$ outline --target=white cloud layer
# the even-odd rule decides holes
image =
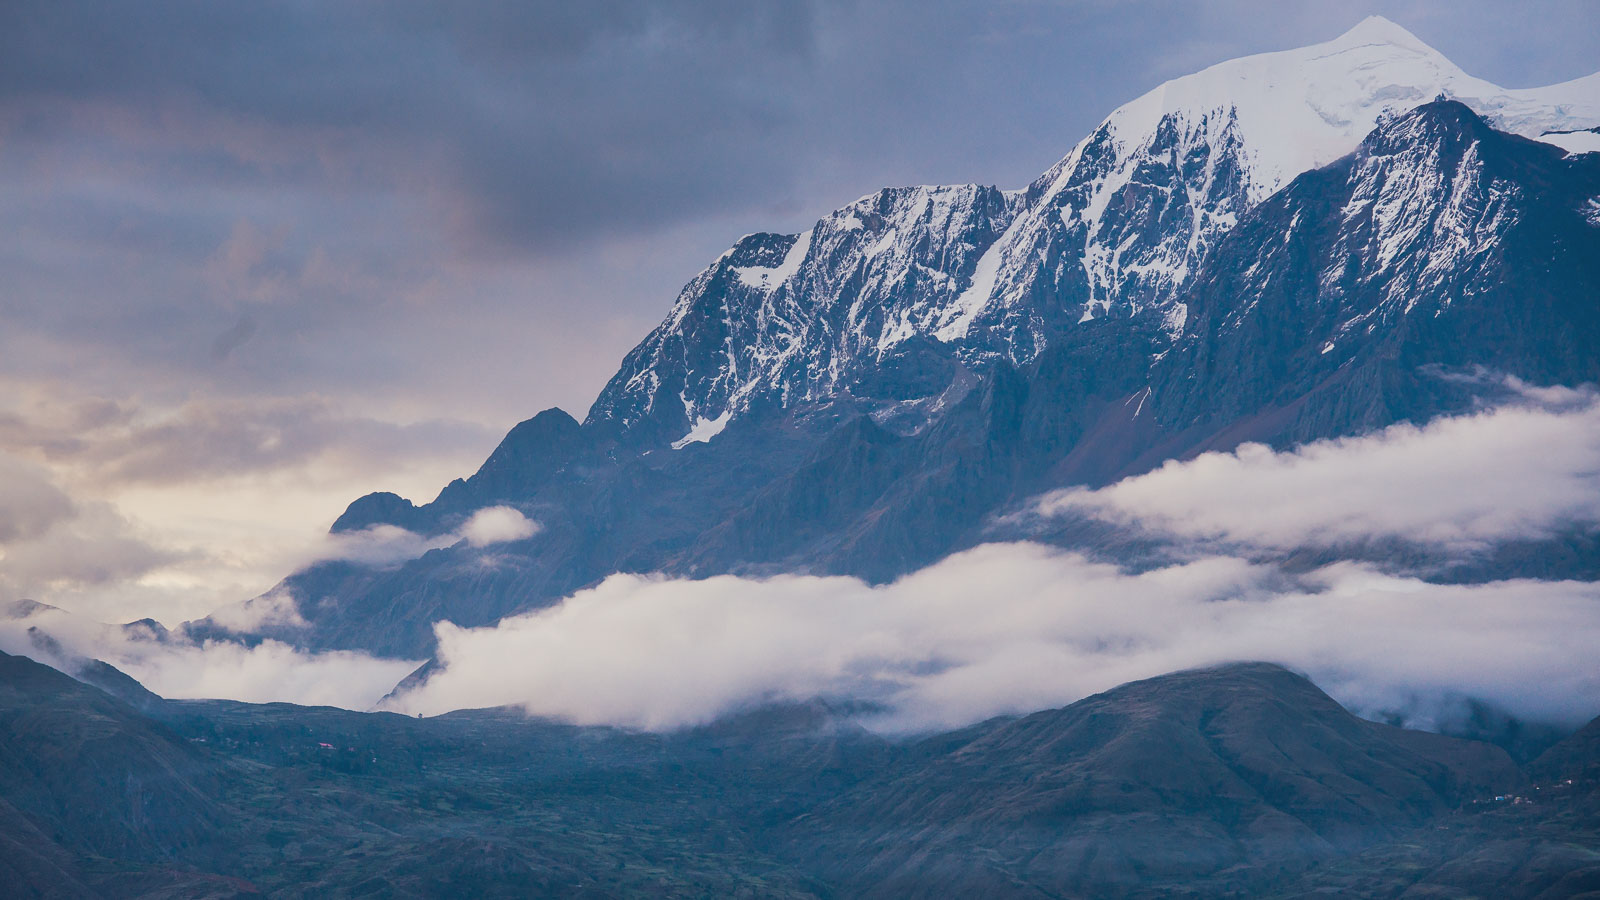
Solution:
[[[525,539],[537,533],[541,526],[511,506],[493,506],[477,510],[455,530],[429,537],[390,524],[380,524],[356,531],[328,534],[306,562],[341,560],[379,568],[419,557],[431,550],[449,547],[464,541],[471,547],[478,548]]]
[[[428,551],[451,546],[461,539],[459,535],[450,533],[429,537],[390,524],[379,524],[355,531],[328,534],[316,549],[310,562],[341,560],[372,567],[383,567],[419,557]]]
[[[1044,515],[1076,513],[1185,538],[1279,550],[1310,545],[1333,546],[1372,539],[1400,539],[1462,553],[1505,540],[1547,537],[1564,529],[1600,524],[1600,406],[1589,392],[1515,385],[1528,403],[1465,416],[1436,419],[1422,427],[1400,424],[1367,436],[1315,442],[1283,453],[1252,443],[1227,453],[1211,452],[1187,461],[1170,461],[1154,471],[1095,490],[1071,489],[1045,496],[1037,506]]]
[[[1600,674],[1591,663],[1600,639],[1600,588],[1587,583],[1514,581],[1474,586],[1441,586],[1344,563],[1291,580],[1274,567],[1218,556],[1137,574],[1033,544],[995,544],[964,552],[886,586],[874,587],[847,577],[786,576],[757,580],[726,576],[697,581],[617,575],[555,607],[473,630],[439,625],[441,672],[395,704],[400,710],[433,714],[461,707],[518,704],[533,714],[658,729],[701,722],[761,700],[836,695],[880,702],[887,710],[879,724],[891,730],[954,727],[999,714],[1057,706],[1130,680],[1199,665],[1234,660],[1269,660],[1301,669],[1358,711],[1441,709],[1454,695],[1469,694],[1530,717],[1576,721],[1600,712]]]
[[[539,532],[540,526],[512,507],[506,505],[479,509],[458,529],[458,534],[474,547],[481,547],[526,539]]]
[[[98,623],[49,607],[40,607],[8,619],[0,611],[0,651],[34,658],[70,673],[92,658],[108,662],[164,698],[226,698],[252,702],[289,702],[366,710],[418,665],[419,661],[374,658],[358,653],[341,651],[306,653],[276,641],[264,641],[252,647],[230,642],[189,642],[176,637],[164,637],[143,626],[115,626]]]
[[[398,702],[401,709],[431,713],[468,706],[519,704],[535,714],[656,729],[694,723],[767,699],[839,695],[880,702],[888,729],[960,726],[991,715],[1057,706],[1132,679],[1228,660],[1270,660],[1303,670],[1343,701],[1368,714],[1399,710],[1425,718],[1465,695],[1487,700],[1524,716],[1575,722],[1600,712],[1600,679],[1591,648],[1600,645],[1600,584],[1517,580],[1475,585],[1440,585],[1345,562],[1298,576],[1241,557],[1251,550],[1403,540],[1459,553],[1600,523],[1600,406],[1591,392],[1508,383],[1516,405],[1277,452],[1256,444],[1179,463],[1097,490],[1060,491],[1037,504],[1045,515],[1073,512],[1169,535],[1187,546],[1189,562],[1138,573],[1031,544],[993,544],[962,553],[882,587],[840,577],[713,578],[697,581],[620,574],[553,607],[476,629],[438,626],[442,672]]]
[[[1032,543],[992,544],[972,549],[883,586],[843,577],[789,575],[760,579],[723,576],[700,580],[619,574],[552,607],[481,628],[438,625],[440,672],[391,705],[402,711],[432,714],[460,708],[508,705],[577,722],[663,729],[698,723],[763,701],[833,695],[877,704],[876,725],[892,731],[956,727],[994,715],[1062,705],[1130,680],[1228,660],[1268,660],[1304,671],[1335,697],[1365,715],[1402,712],[1422,726],[1472,696],[1527,718],[1575,724],[1599,712],[1600,583],[1512,580],[1473,585],[1441,585],[1346,562],[1295,575],[1238,551],[1399,538],[1462,551],[1600,522],[1600,409],[1586,392],[1523,390],[1524,405],[1277,453],[1259,447],[1204,456],[1102,489],[1047,497],[1043,509],[1083,511],[1193,542],[1186,562],[1136,572]],[[367,708],[415,666],[413,661],[378,660],[351,653],[304,654],[270,641],[250,649],[227,643],[163,642],[69,618],[45,622],[70,657],[104,658],[166,696],[228,696]],[[381,566],[457,541],[481,547],[531,536],[539,527],[513,508],[482,509],[452,533],[431,539],[389,527],[330,538],[337,557]],[[44,654],[21,624],[0,622],[0,649]],[[290,598],[270,596],[240,614],[293,623]]]

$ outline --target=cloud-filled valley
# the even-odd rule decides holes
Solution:
[[[843,577],[793,576],[688,580],[619,574],[550,608],[475,630],[439,625],[441,671],[384,708],[431,715],[456,709],[515,704],[540,717],[659,730],[697,724],[764,702],[822,697],[866,703],[868,725],[890,731],[925,731],[1062,705],[1133,679],[1230,660],[1270,660],[1307,672],[1320,686],[1357,711],[1431,727],[1463,698],[1483,700],[1525,719],[1574,724],[1600,712],[1600,677],[1591,664],[1600,638],[1600,585],[1523,580],[1471,585],[1440,585],[1347,562],[1292,576],[1273,566],[1218,555],[1136,574],[1038,544],[980,546],[882,587]],[[6,652],[41,655],[35,627],[61,646],[64,669],[75,659],[104,658],[162,695],[370,707],[419,663],[341,651],[304,652],[272,640],[250,647],[227,641],[154,640],[142,629],[92,625],[58,611],[44,610],[0,624]]]
[[[837,576],[710,577],[617,574],[552,606],[476,629],[438,624],[438,664],[425,682],[386,702],[388,708],[431,715],[459,708],[516,705],[537,716],[650,729],[679,728],[770,700],[827,697],[861,703],[865,722],[889,731],[923,731],[1064,704],[1133,679],[1226,660],[1265,659],[1303,670],[1334,696],[1364,713],[1434,726],[1464,698],[1482,700],[1528,719],[1574,723],[1600,712],[1600,674],[1592,665],[1593,646],[1600,645],[1600,584],[1521,579],[1451,585],[1368,563],[1341,562],[1296,572],[1251,553],[1308,545],[1406,541],[1460,554],[1573,529],[1593,531],[1600,514],[1600,411],[1590,391],[1523,389],[1520,401],[1476,413],[1278,452],[1259,446],[1177,462],[1098,490],[1058,493],[1036,501],[1029,516],[1090,513],[1171,540],[1177,561],[1133,570],[1074,551],[1031,542],[983,544],[883,585]],[[91,626],[60,613],[41,611],[0,625],[8,651],[27,651],[36,625],[78,658],[104,658],[163,694],[371,706],[419,663],[344,652],[308,652],[269,640],[249,649],[228,641],[151,640],[140,630]],[[509,507],[482,509],[452,532],[429,539],[389,525],[329,537],[320,557],[384,567],[458,541],[475,548],[529,537],[539,526]],[[213,620],[243,630],[275,616],[292,623],[294,603],[271,593]]]
[[[1276,452],[1258,444],[1175,462],[1095,491],[1072,489],[1038,499],[1022,517],[1086,514],[1168,540],[1172,563],[1137,571],[1032,542],[982,545],[879,587],[851,578],[800,575],[692,580],[619,574],[554,606],[474,630],[438,625],[440,671],[396,706],[429,714],[463,706],[519,703],[535,714],[655,728],[698,722],[765,699],[835,695],[882,705],[878,724],[895,730],[954,726],[995,715],[1062,704],[1131,679],[1225,660],[1266,659],[1303,669],[1355,709],[1431,723],[1462,695],[1486,700],[1528,717],[1573,721],[1600,712],[1600,677],[1590,659],[1600,628],[1600,585],[1582,581],[1507,580],[1474,584],[1440,584],[1398,565],[1344,562],[1292,573],[1269,558],[1302,547],[1410,545],[1452,556],[1480,554],[1507,542],[1594,533],[1600,519],[1600,404],[1590,389],[1538,388],[1511,381],[1513,401],[1469,414]]]
[[[978,547],[882,587],[847,578],[787,576],[758,580],[724,576],[698,581],[619,575],[554,607],[477,630],[440,625],[441,672],[393,707],[431,714],[471,706],[519,704],[535,715],[648,728],[693,725],[765,700],[835,696],[882,704],[876,725],[893,730],[928,730],[1061,705],[1133,679],[1229,660],[1269,660],[1304,670],[1340,700],[1368,714],[1408,713],[1426,725],[1461,694],[1485,700],[1527,717],[1573,723],[1600,712],[1600,676],[1589,663],[1600,631],[1600,587],[1586,583],[1517,581],[1476,585],[1437,585],[1345,563],[1291,578],[1274,567],[1218,556],[1137,574],[1030,543]]]

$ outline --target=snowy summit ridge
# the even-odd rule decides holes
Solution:
[[[760,405],[787,407],[806,400],[847,396],[879,409],[933,410],[963,369],[1001,360],[1026,364],[1063,331],[1097,319],[1149,319],[1172,341],[1182,335],[1187,312],[1176,296],[1242,214],[1301,174],[1347,155],[1381,122],[1440,97],[1461,101],[1498,129],[1533,138],[1600,125],[1600,74],[1544,88],[1509,90],[1472,77],[1402,27],[1374,16],[1325,44],[1231,60],[1165,83],[1119,108],[1027,188],[1016,192],[975,185],[888,188],[831,213],[801,235],[749,234],[689,283],[662,324],[631,352],[588,416],[627,431],[647,425],[654,439],[679,447],[711,438],[732,420]]]

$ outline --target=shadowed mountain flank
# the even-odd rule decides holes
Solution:
[[[145,712],[25,658],[0,657],[0,867],[35,896],[133,897],[164,890],[190,895],[547,895],[950,896],[1235,896],[1340,884],[1359,877],[1404,885],[1472,870],[1508,887],[1576,882],[1587,869],[1576,847],[1596,834],[1593,725],[1560,743],[1523,772],[1496,746],[1358,720],[1299,675],[1269,664],[1238,664],[1139,681],[1058,709],[913,740],[890,740],[859,727],[852,708],[822,701],[755,708],[698,728],[657,734],[538,721],[511,710],[463,711],[433,718],[230,701],[162,701]],[[1537,828],[1505,799],[1540,794]],[[1514,849],[1486,857],[1489,840]]]

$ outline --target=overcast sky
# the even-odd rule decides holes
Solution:
[[[172,622],[267,589],[353,496],[385,487],[425,501],[451,476],[469,473],[510,425],[554,404],[580,416],[628,348],[661,317],[684,281],[744,232],[800,230],[817,216],[884,185],[975,181],[1020,187],[1055,161],[1112,108],[1165,80],[1235,56],[1328,40],[1371,12],[1397,20],[1471,73],[1513,88],[1549,83],[1600,71],[1600,5],[1593,2],[1445,3],[803,2],[368,3],[83,3],[11,0],[0,10],[0,402],[0,600],[24,594],[114,620],[152,614]]]

